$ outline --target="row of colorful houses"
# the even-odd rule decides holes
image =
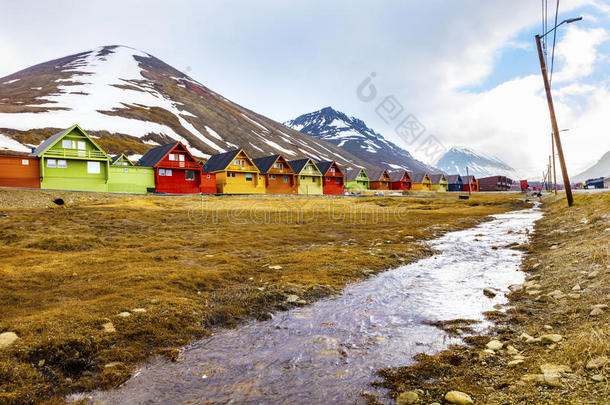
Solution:
[[[238,194],[342,194],[346,192],[383,191],[387,190],[446,191],[479,191],[479,182],[474,176],[467,176],[420,173],[410,173],[405,170],[389,172],[383,168],[368,172],[363,168],[342,170],[335,161],[317,162],[309,158],[289,161],[279,154],[253,159],[242,148],[211,156],[204,164],[195,158],[181,142],[175,142],[151,149],[134,164],[124,155],[110,156],[77,124],[50,137],[33,150],[29,156],[10,156],[0,155],[0,186],[127,193],[145,193],[150,192],[180,194],[205,193]]]

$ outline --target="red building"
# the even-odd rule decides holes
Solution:
[[[155,172],[155,184],[156,192],[170,193],[175,194],[185,194],[200,193],[202,186],[202,168],[199,162],[195,159],[181,142],[175,142],[149,150],[135,165],[139,166],[152,167]],[[215,178],[214,180],[214,191],[215,189]],[[207,181],[211,180],[206,177]]]
[[[462,177],[463,183],[463,191],[479,192],[479,187],[478,180],[472,175],[468,175],[470,176],[464,176]]]
[[[377,169],[370,172],[369,177],[369,186],[371,190],[391,190],[391,179],[389,174],[386,169]]]
[[[408,172],[405,170],[400,170],[398,171],[394,171],[390,172],[391,184],[391,190],[411,190],[411,179]]]
[[[328,161],[324,162],[316,162],[316,165],[324,177],[322,177],[323,194],[328,195],[335,195],[344,193],[344,174],[340,169],[337,163],[333,161]]]
[[[201,172],[201,184],[200,189],[201,193],[214,194],[218,193],[217,189],[216,180],[216,173],[211,173]]]
[[[0,186],[7,187],[40,188],[40,172],[39,159],[35,157],[8,155],[0,155]]]

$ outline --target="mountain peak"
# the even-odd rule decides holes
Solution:
[[[349,116],[342,112],[336,110],[329,106],[313,112],[302,115],[285,123],[285,125],[309,135],[332,143],[375,166],[394,170],[403,169],[421,172],[437,172],[436,169],[414,159],[409,152],[388,141],[384,137],[367,126],[365,122],[357,118]]]
[[[519,175],[513,168],[498,158],[483,153],[475,150],[469,147],[459,146],[454,146],[441,157],[435,165],[440,169],[449,173],[456,173],[465,175],[468,167],[468,172],[478,177],[486,177],[496,175],[503,175],[514,179]]]

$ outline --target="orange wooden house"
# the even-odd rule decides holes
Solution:
[[[259,170],[261,175],[265,180],[266,193],[271,194],[298,194],[298,186],[295,173],[287,161],[283,156],[278,154],[270,156],[253,159],[254,163]]]
[[[0,186],[7,187],[40,188],[40,172],[39,159],[36,157],[12,155],[0,155]]]
[[[479,192],[479,184],[477,179],[472,175],[468,175],[470,176],[464,176],[462,177],[463,183],[463,187],[462,185],[463,191]]]
[[[389,174],[386,169],[378,169],[369,172],[369,188],[372,190],[391,190],[391,179]]]
[[[411,186],[412,182],[411,178],[409,174],[406,170],[401,170],[395,171],[390,172],[391,184],[391,190],[411,190]]]

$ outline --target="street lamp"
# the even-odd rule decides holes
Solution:
[[[562,148],[551,92],[547,71],[541,44],[541,39],[558,28],[560,26],[565,23],[571,23],[582,20],[582,16],[577,18],[566,19],[542,35],[537,35],[535,36],[541,68],[547,99],[555,143],[557,147],[557,151],[561,166],[562,174],[567,199],[569,207],[573,205],[573,198],[569,179]]]

